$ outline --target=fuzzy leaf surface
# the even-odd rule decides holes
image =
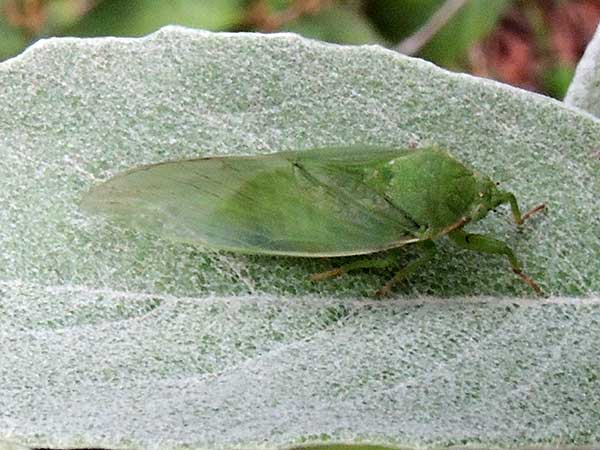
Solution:
[[[600,121],[556,101],[490,81],[446,72],[428,63],[376,47],[343,47],[306,40],[294,35],[218,34],[168,27],[144,39],[53,39],[40,42],[21,55],[0,65],[0,349],[0,441],[34,447],[176,448],[279,448],[307,442],[361,442],[412,447],[472,444],[476,446],[591,445],[600,441],[600,385],[597,344],[600,340],[600,160],[593,155],[600,145]],[[534,299],[503,259],[465,252],[444,243],[434,262],[397,287],[393,298],[379,302],[367,297],[392,274],[367,271],[316,284],[307,275],[332,268],[337,261],[234,255],[176,243],[83,214],[78,205],[83,193],[93,185],[132,166],[204,155],[249,154],[357,143],[403,147],[440,145],[514,192],[524,207],[546,202],[549,210],[517,230],[506,207],[470,229],[493,234],[509,243],[549,297]],[[409,247],[398,255],[400,267],[417,255]]]

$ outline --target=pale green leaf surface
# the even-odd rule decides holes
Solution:
[[[597,117],[600,117],[600,26],[599,26],[592,40],[589,44],[582,58],[577,67],[575,75],[564,99],[565,103],[571,106],[577,107],[587,111]]]
[[[519,446],[537,444],[587,445],[600,442],[600,385],[597,344],[600,340],[600,204],[600,163],[592,154],[600,144],[600,121],[556,101],[481,79],[445,72],[427,63],[375,47],[340,47],[305,40],[293,35],[213,34],[169,27],[145,39],[56,39],[40,42],[19,57],[0,65],[0,338],[0,441],[39,447],[200,448],[273,448],[311,441],[357,441],[410,446],[461,444]],[[473,229],[491,232],[510,243],[550,298],[534,300],[502,259],[459,251],[447,244],[429,267],[396,288],[396,297],[381,302],[365,298],[391,274],[366,272],[312,285],[307,274],[330,268],[336,261],[233,255],[170,242],[82,214],[77,205],[83,193],[94,184],[135,165],[200,155],[266,152],[360,142],[373,145],[441,145],[515,192],[524,206],[546,201],[550,209],[517,232],[505,207]],[[399,253],[399,265],[416,256],[409,248]]]

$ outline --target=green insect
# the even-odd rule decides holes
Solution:
[[[380,147],[352,146],[281,152],[267,155],[211,157],[162,163],[135,168],[94,187],[83,199],[82,205],[85,209],[106,214],[122,223],[172,239],[234,252],[305,257],[336,257],[371,254],[411,244],[421,247],[423,255],[399,271],[378,293],[387,295],[395,283],[412,273],[433,257],[436,251],[435,241],[446,234],[456,245],[463,248],[507,257],[514,272],[538,294],[542,292],[536,283],[522,272],[521,265],[511,249],[503,242],[484,235],[467,233],[462,229],[468,222],[480,220],[501,203],[509,203],[516,223],[520,225],[528,217],[544,208],[543,203],[522,216],[514,194],[500,190],[489,178],[470,169],[440,148],[398,149]],[[312,275],[314,281],[362,268],[377,268],[393,265],[394,259],[389,257],[354,261],[332,270]]]

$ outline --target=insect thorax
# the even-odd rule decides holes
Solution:
[[[434,148],[421,150],[387,161],[380,166],[367,182],[383,192],[392,203],[423,228],[427,230],[427,235],[433,237],[448,227],[466,217],[471,217],[476,214],[480,219],[488,210],[485,199],[493,194],[489,191],[489,184],[495,189],[492,182],[487,178],[466,167],[446,152]]]

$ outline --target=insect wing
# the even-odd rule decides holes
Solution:
[[[386,171],[386,167],[392,161],[415,152],[415,149],[393,149],[378,147],[353,146],[355,147],[337,147],[299,152],[294,155],[294,161],[297,167],[304,172],[306,177],[312,178],[315,184],[320,184],[336,191],[339,196],[346,196],[351,195],[352,201],[362,208],[370,211],[374,214],[393,222],[405,232],[413,235],[419,231],[420,226],[406,211],[402,210],[395,200],[386,196],[387,184],[381,184],[381,173]],[[380,182],[374,182],[378,178]]]
[[[306,256],[339,256],[370,253],[417,241],[402,223],[403,216],[382,198],[362,185],[351,172],[344,178],[344,170],[349,160],[356,162],[356,151],[346,151],[336,155],[313,150],[306,152],[289,152],[253,157],[219,157],[169,162],[133,169],[94,188],[84,199],[82,205],[86,209],[106,214],[128,225],[179,241],[197,243],[215,248],[241,252]]]

